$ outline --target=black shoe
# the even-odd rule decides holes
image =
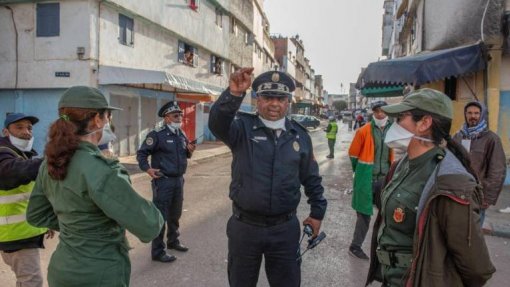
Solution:
[[[175,261],[177,258],[173,255],[168,254],[164,253],[158,257],[152,258],[153,261],[157,261],[165,263],[169,263]]]
[[[185,252],[189,250],[189,248],[184,245],[180,243],[176,243],[174,244],[169,244],[167,245],[168,249],[173,249],[178,251]]]
[[[331,159],[335,157],[332,155],[327,155],[329,156],[325,156],[330,159]]]
[[[353,257],[364,260],[369,260],[369,257],[365,254],[361,248],[354,248],[350,247],[348,253]]]

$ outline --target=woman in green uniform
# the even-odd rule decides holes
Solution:
[[[128,253],[129,247],[125,233],[126,228],[143,242],[149,242],[159,234],[164,220],[157,208],[150,202],[138,195],[131,185],[127,170],[116,160],[103,157],[97,146],[112,139],[113,134],[109,128],[108,116],[112,109],[101,92],[93,88],[79,86],[70,88],[64,93],[59,102],[59,119],[52,124],[49,131],[49,139],[45,149],[45,159],[41,166],[28,206],[27,219],[31,225],[60,231],[59,243],[51,258],[48,270],[48,286],[129,286],[130,272],[131,268]]]
[[[481,195],[475,174],[470,167],[466,152],[459,146],[453,142],[449,134],[453,116],[451,100],[443,93],[430,89],[420,89],[409,94],[401,103],[382,107],[387,114],[397,119],[397,124],[392,125],[386,136],[385,142],[389,147],[403,150],[407,152],[401,160],[393,166],[393,172],[382,194],[382,206],[374,227],[372,241],[371,264],[368,276],[367,285],[374,280],[383,282],[383,286],[482,286],[496,270],[491,262],[484,239],[480,229],[478,212]]]

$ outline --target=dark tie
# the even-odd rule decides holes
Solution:
[[[280,129],[276,129],[272,130],[273,132],[274,138],[277,139],[279,138],[279,133],[280,135],[279,130]]]

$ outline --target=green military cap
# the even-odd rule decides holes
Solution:
[[[449,119],[453,119],[453,107],[450,98],[440,91],[428,88],[424,88],[413,91],[406,96],[401,103],[380,107],[384,112],[390,116],[396,117],[399,113],[415,109],[418,109],[445,117]]]
[[[61,97],[58,106],[60,108],[66,107],[77,108],[101,109],[118,110],[122,110],[119,108],[110,106],[106,98],[100,90],[95,88],[84,86],[73,86],[65,91]]]

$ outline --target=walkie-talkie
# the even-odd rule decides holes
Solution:
[[[190,140],[190,144],[196,144],[201,137],[203,137],[203,135],[200,136],[195,139],[191,141]]]
[[[326,236],[325,232],[321,232],[317,237],[313,238],[311,238],[313,234],[313,230],[311,226],[312,225],[306,224],[303,230],[303,234],[299,243],[300,246],[305,235],[306,235],[311,239],[308,239],[308,245],[304,252],[300,254],[300,250],[298,247],[298,256],[297,261],[301,260],[302,256],[309,250],[312,249],[322,242],[326,237]]]

